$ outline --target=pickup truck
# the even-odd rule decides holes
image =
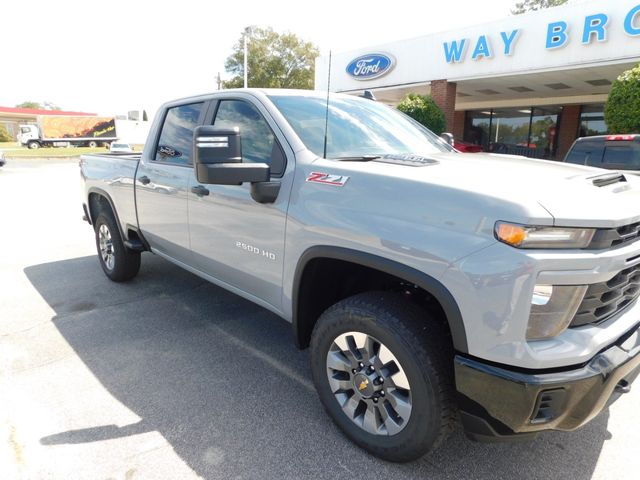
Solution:
[[[592,419],[629,388],[640,370],[640,178],[579,165],[496,155],[458,153],[438,137],[398,111],[368,98],[306,91],[245,89],[224,91],[166,103],[157,113],[142,155],[82,155],[85,219],[93,226],[100,265],[111,281],[126,281],[138,274],[142,252],[150,251],[291,321],[298,347],[310,347],[311,375],[324,408],[346,435],[365,450],[390,461],[410,461],[437,447],[458,422],[470,438],[486,441],[522,440],[546,430],[574,430]]]
[[[640,175],[640,134],[623,134],[619,135],[602,135],[577,138],[564,158],[564,162],[575,164],[592,166],[600,168],[623,171],[626,173]]]

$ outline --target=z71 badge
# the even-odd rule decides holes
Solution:
[[[324,173],[315,172],[311,172],[306,179],[307,182],[311,182],[331,185],[343,187],[347,181],[351,177],[347,176],[335,175]]]

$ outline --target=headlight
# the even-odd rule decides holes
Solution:
[[[548,339],[556,336],[563,332],[570,324],[579,306],[583,299],[587,289],[586,285],[569,286],[535,285],[531,302],[531,308],[527,331],[527,340],[533,340]]]
[[[502,242],[517,248],[528,249],[579,249],[588,247],[595,233],[595,229],[560,227],[528,226],[503,222],[496,222],[494,232],[497,239]]]

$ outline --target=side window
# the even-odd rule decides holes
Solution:
[[[191,163],[191,159],[193,143],[193,132],[198,123],[199,116],[204,103],[193,103],[195,104],[182,105],[168,109],[161,131],[156,151],[155,160],[183,165],[187,165]]]
[[[240,131],[243,162],[266,163],[271,166],[271,174],[280,176],[284,171],[286,160],[281,148],[266,121],[254,105],[240,100],[222,100],[219,105],[213,125],[220,128],[229,128],[238,127]]]

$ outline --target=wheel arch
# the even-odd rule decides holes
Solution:
[[[108,193],[101,189],[93,187],[88,190],[88,207],[90,218],[92,225],[95,225],[95,221],[100,212],[104,210],[105,201],[108,209],[115,219],[119,235],[123,241],[127,240],[127,237],[124,232],[116,209],[115,208],[113,201]]]
[[[442,309],[451,333],[454,349],[464,353],[468,352],[468,344],[462,316],[458,305],[453,296],[443,284],[433,277],[412,267],[390,259],[373,254],[341,247],[327,246],[315,246],[306,250],[299,259],[294,276],[292,296],[292,321],[295,339],[299,348],[306,348],[309,344],[310,335],[317,318],[309,318],[304,314],[303,303],[311,293],[306,277],[309,270],[307,267],[312,264],[314,260],[328,259],[352,264],[392,276],[417,286],[433,297]]]

